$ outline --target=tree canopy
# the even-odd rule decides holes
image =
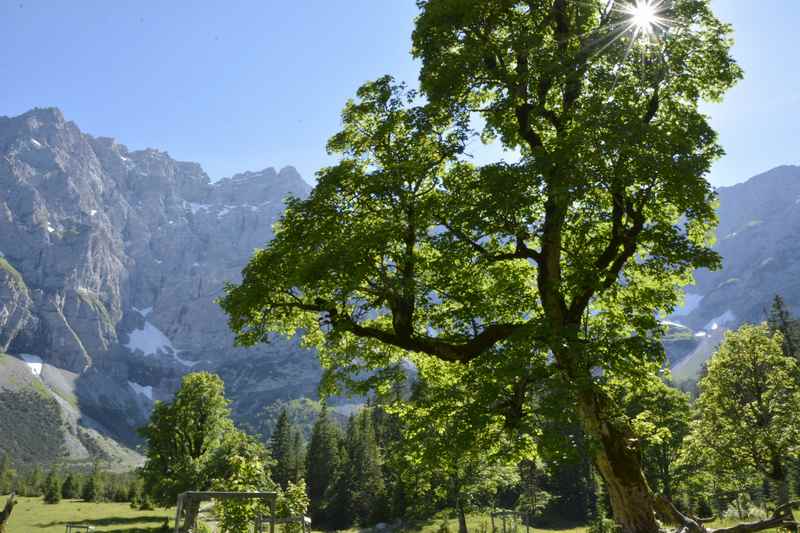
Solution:
[[[796,380],[797,364],[794,358],[783,354],[784,339],[780,333],[770,333],[767,324],[742,326],[739,330],[727,333],[719,350],[709,362],[708,373],[700,382],[701,393],[698,402],[698,418],[693,427],[688,452],[697,455],[711,465],[713,471],[723,474],[745,470],[760,472],[779,485],[779,500],[785,504],[788,498],[787,460],[798,456],[800,449],[797,444],[800,439],[800,388]]]
[[[625,531],[657,531],[654,497],[643,475],[634,431],[605,386],[609,378],[646,381],[663,362],[658,314],[673,309],[694,268],[718,266],[719,257],[709,248],[709,231],[715,222],[714,194],[705,176],[721,149],[698,104],[721,96],[742,74],[729,54],[730,29],[713,15],[708,0],[677,0],[656,4],[658,24],[640,28],[619,2],[420,0],[412,51],[421,62],[421,93],[409,91],[388,76],[363,85],[342,113],[343,127],[327,146],[341,161],[318,172],[318,184],[307,200],[290,200],[272,243],[252,257],[239,286],[229,286],[222,303],[242,344],[264,341],[271,332],[302,333],[306,343],[317,347],[334,383],[367,374],[366,385],[378,387],[408,359],[424,372],[432,361],[460,363],[476,371],[478,387],[502,389],[507,401],[495,404],[498,416],[523,413],[535,395],[560,390],[596,444],[594,461],[606,481],[615,517]],[[495,140],[519,157],[480,166],[471,162],[466,149],[477,134],[485,141]],[[471,128],[477,116],[484,126],[479,133]],[[500,366],[508,371],[495,376],[490,368]],[[465,374],[453,369],[454,381]]]

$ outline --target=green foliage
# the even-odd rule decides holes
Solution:
[[[404,375],[400,368],[410,360],[441,391],[429,409],[465,413],[470,406],[480,407],[454,442],[456,451],[469,455],[468,436],[510,427],[523,435],[521,446],[511,433],[512,448],[529,449],[532,441],[549,446],[540,429],[544,418],[583,422],[603,475],[620,490],[609,493],[633,527],[657,528],[639,461],[636,431],[613,398],[616,380],[633,389],[651,380],[663,363],[658,316],[673,309],[694,268],[719,266],[719,257],[710,248],[710,231],[716,221],[713,191],[705,176],[722,151],[699,105],[701,100],[717,99],[742,76],[729,54],[731,29],[714,17],[709,0],[679,0],[669,3],[670,29],[646,40],[624,30],[626,15],[603,0],[576,2],[549,1],[536,8],[523,1],[419,0],[413,51],[422,64],[420,78],[424,99],[386,77],[364,84],[342,112],[343,128],[327,147],[341,159],[318,173],[318,184],[307,200],[290,199],[273,241],[250,260],[240,286],[229,286],[222,304],[241,344],[259,343],[272,332],[302,335],[305,343],[317,347],[326,370],[325,391],[374,389],[383,394]],[[521,155],[518,161],[475,166],[463,155],[468,141],[477,134]],[[472,113],[481,115],[482,132],[469,127]]]
[[[271,404],[262,411],[258,418],[257,430],[264,439],[270,440],[283,411],[285,410],[290,423],[300,429],[305,440],[310,439],[313,427],[322,410],[322,405],[317,401],[312,400],[308,398],[300,398],[287,401],[279,400]]]
[[[790,313],[783,299],[780,295],[775,295],[772,305],[768,314],[767,323],[771,331],[780,333],[783,338],[783,342],[782,347],[785,355],[794,357],[800,361],[800,324]]]
[[[48,394],[41,394],[33,389],[21,389],[16,391],[0,390],[0,450],[9,454],[16,464],[43,464],[54,463],[63,457],[65,440],[61,430],[62,424],[60,409],[56,400]]]
[[[62,485],[61,490],[63,498],[68,499],[75,499],[79,497],[81,493],[81,489],[75,475],[70,472],[66,476]]]
[[[688,435],[691,412],[688,395],[678,390],[654,376],[651,380],[641,383],[635,388],[627,388],[624,382],[618,382],[616,394],[631,420],[632,427],[641,440],[644,466],[649,481],[654,488],[669,498],[673,497],[674,490],[687,473],[676,468],[684,438]]]
[[[297,483],[303,478],[305,467],[305,445],[302,434],[301,429],[289,422],[288,411],[284,407],[279,416],[275,428],[270,439],[270,451],[275,463],[272,472],[272,478],[279,486],[285,489],[289,482]]]
[[[269,477],[266,449],[250,437],[240,434],[237,439],[228,441],[215,451],[214,462],[218,465],[215,469],[218,477],[211,483],[214,490],[235,491],[268,491],[275,490],[276,486]],[[260,513],[268,514],[268,510],[260,501],[244,501],[218,500],[214,506],[223,531],[246,531]]]
[[[770,333],[766,324],[742,326],[739,330],[727,333],[721,347],[708,364],[708,375],[700,381],[700,396],[697,402],[698,416],[693,424],[686,451],[688,458],[707,464],[712,472],[733,480],[748,473],[760,473],[778,482],[785,483],[787,476],[785,460],[798,454],[797,443],[800,436],[800,388],[795,378],[797,374],[797,361],[783,353],[784,338],[779,333]]]
[[[343,460],[341,452],[344,438],[341,428],[331,417],[326,405],[323,405],[321,412],[312,430],[306,460],[306,478],[310,503],[311,519],[316,523],[329,523],[331,518],[326,512],[336,475],[340,470]]]
[[[48,474],[44,484],[44,491],[43,498],[45,503],[50,504],[56,504],[60,502],[62,497],[62,484],[59,473],[53,468]]]
[[[185,376],[171,404],[156,402],[149,423],[140,432],[147,442],[147,460],[141,472],[145,485],[145,491],[160,505],[167,506],[176,504],[178,494],[188,490],[208,490],[215,475],[209,465],[211,459],[226,437],[235,433],[230,417],[229,401],[224,396],[222,380],[218,376],[207,373],[192,373]]]
[[[81,496],[84,501],[97,503],[100,502],[109,501],[110,499],[106,493],[106,482],[104,474],[97,463],[95,464],[90,475],[87,479],[83,486]]]
[[[276,504],[276,510],[279,517],[304,517],[308,512],[310,500],[307,494],[307,490],[304,480],[295,483],[290,481],[286,489],[278,491],[278,498]],[[301,523],[290,523],[283,526],[283,533],[301,533],[304,529]]]
[[[366,524],[380,518],[385,511],[385,485],[382,468],[383,460],[382,453],[378,446],[371,415],[369,410],[363,410],[349,420],[344,444],[346,452],[346,458],[342,471],[342,476],[348,481],[349,497],[349,508],[358,524]]]
[[[3,455],[2,460],[0,460],[0,495],[5,495],[11,492],[13,488],[14,478],[16,474],[12,466],[10,456],[8,452],[4,452]]]

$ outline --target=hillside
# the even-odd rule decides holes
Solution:
[[[697,284],[687,288],[686,307],[669,318],[688,327],[698,335],[693,346],[679,357],[674,357],[673,374],[678,382],[694,379],[704,363],[714,351],[726,329],[738,326],[742,323],[763,321],[776,293],[782,296],[793,313],[800,314],[800,242],[796,237],[800,224],[800,166],[781,166],[736,185],[718,189],[719,201],[717,238],[714,248],[723,256],[722,268],[714,272],[703,270],[695,273]]]

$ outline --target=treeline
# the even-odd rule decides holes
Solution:
[[[302,426],[289,418],[290,409],[284,408],[271,432],[269,446],[274,463],[272,479],[282,486],[304,480],[310,501],[310,514],[315,527],[326,529],[345,529],[355,526],[367,527],[383,522],[425,520],[445,510],[451,510],[462,518],[472,511],[514,508],[523,514],[532,525],[561,525],[584,524],[605,512],[604,494],[598,477],[591,466],[579,427],[568,428],[581,448],[560,461],[546,463],[541,460],[493,463],[489,461],[469,464],[464,472],[443,468],[438,471],[429,464],[421,465],[406,454],[419,443],[408,443],[407,429],[401,417],[390,413],[379,403],[373,402],[354,414],[342,425],[340,416],[323,406],[307,440],[302,439]]]
[[[143,491],[143,483],[137,472],[116,473],[104,470],[96,463],[92,469],[79,469],[56,465],[46,470],[39,465],[15,469],[7,452],[0,461],[0,496],[15,492],[18,496],[33,497],[42,497],[46,503],[55,504],[64,499],[81,499],[88,502],[130,502],[132,506],[141,509],[152,509],[152,504]]]

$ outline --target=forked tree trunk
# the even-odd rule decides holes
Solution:
[[[604,479],[612,509],[613,517],[623,533],[657,533],[659,528],[655,515],[655,500],[643,472],[638,444],[630,429],[622,422],[615,420],[609,409],[608,400],[598,391],[588,388],[578,393],[578,412],[587,433],[593,437],[597,443],[593,458],[596,467]]]

